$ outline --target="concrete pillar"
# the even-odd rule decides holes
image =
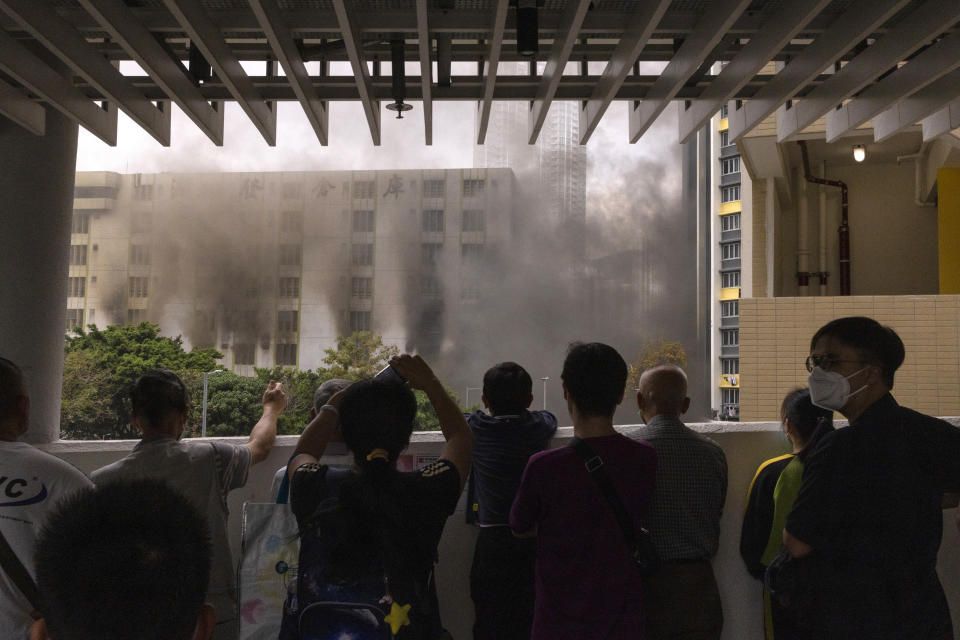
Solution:
[[[0,270],[0,354],[16,362],[24,371],[31,400],[31,424],[24,440],[35,443],[53,441],[59,438],[67,282],[72,208],[78,134],[78,125],[48,107],[46,115],[46,136],[36,136],[0,115]]]

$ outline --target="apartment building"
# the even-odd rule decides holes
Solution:
[[[121,174],[106,172],[78,172],[76,182],[70,256],[66,330],[91,323],[100,327],[119,323],[158,322],[166,335],[182,334],[187,345],[214,346],[224,354],[224,365],[241,374],[274,365],[316,368],[338,336],[364,329],[382,335],[386,343],[427,353],[436,352],[444,340],[456,340],[460,317],[481,301],[490,278],[484,271],[484,256],[505,250],[512,239],[514,178],[510,169],[177,174]]]

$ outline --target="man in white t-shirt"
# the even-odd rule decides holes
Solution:
[[[191,504],[209,519],[213,556],[207,600],[216,610],[215,640],[231,640],[237,636],[235,570],[229,544],[227,496],[229,492],[246,484],[250,466],[266,459],[276,438],[277,419],[287,404],[281,383],[270,382],[262,398],[263,415],[251,431],[249,441],[243,445],[206,441],[179,441],[189,415],[189,398],[183,381],[171,371],[159,370],[141,375],[131,388],[132,420],[144,435],[130,454],[115,463],[94,471],[91,477],[98,486],[112,481],[151,478],[163,480],[187,497]]]
[[[0,357],[0,530],[23,565],[33,574],[34,542],[47,517],[61,498],[81,488],[93,486],[86,476],[68,463],[17,440],[28,428],[30,403],[21,369],[10,360]],[[0,570],[0,638],[27,638],[32,622],[31,614],[34,609],[5,571]]]

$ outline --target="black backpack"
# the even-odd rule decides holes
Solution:
[[[324,468],[326,493],[315,513],[301,524],[296,592],[291,591],[284,604],[283,620],[279,640],[318,640],[348,637],[360,640],[437,637],[431,621],[439,621],[432,567],[425,575],[406,575],[389,580],[381,557],[396,547],[385,532],[359,527],[353,516],[338,500],[340,486],[351,473]],[[376,549],[365,562],[354,563],[347,567],[336,561],[342,556],[334,546],[343,536],[337,527],[342,527],[348,532],[357,532],[361,547]]]

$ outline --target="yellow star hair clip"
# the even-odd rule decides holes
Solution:
[[[390,613],[384,619],[390,626],[392,635],[396,635],[399,631],[401,627],[410,625],[409,614],[411,604],[399,605],[392,601]]]

